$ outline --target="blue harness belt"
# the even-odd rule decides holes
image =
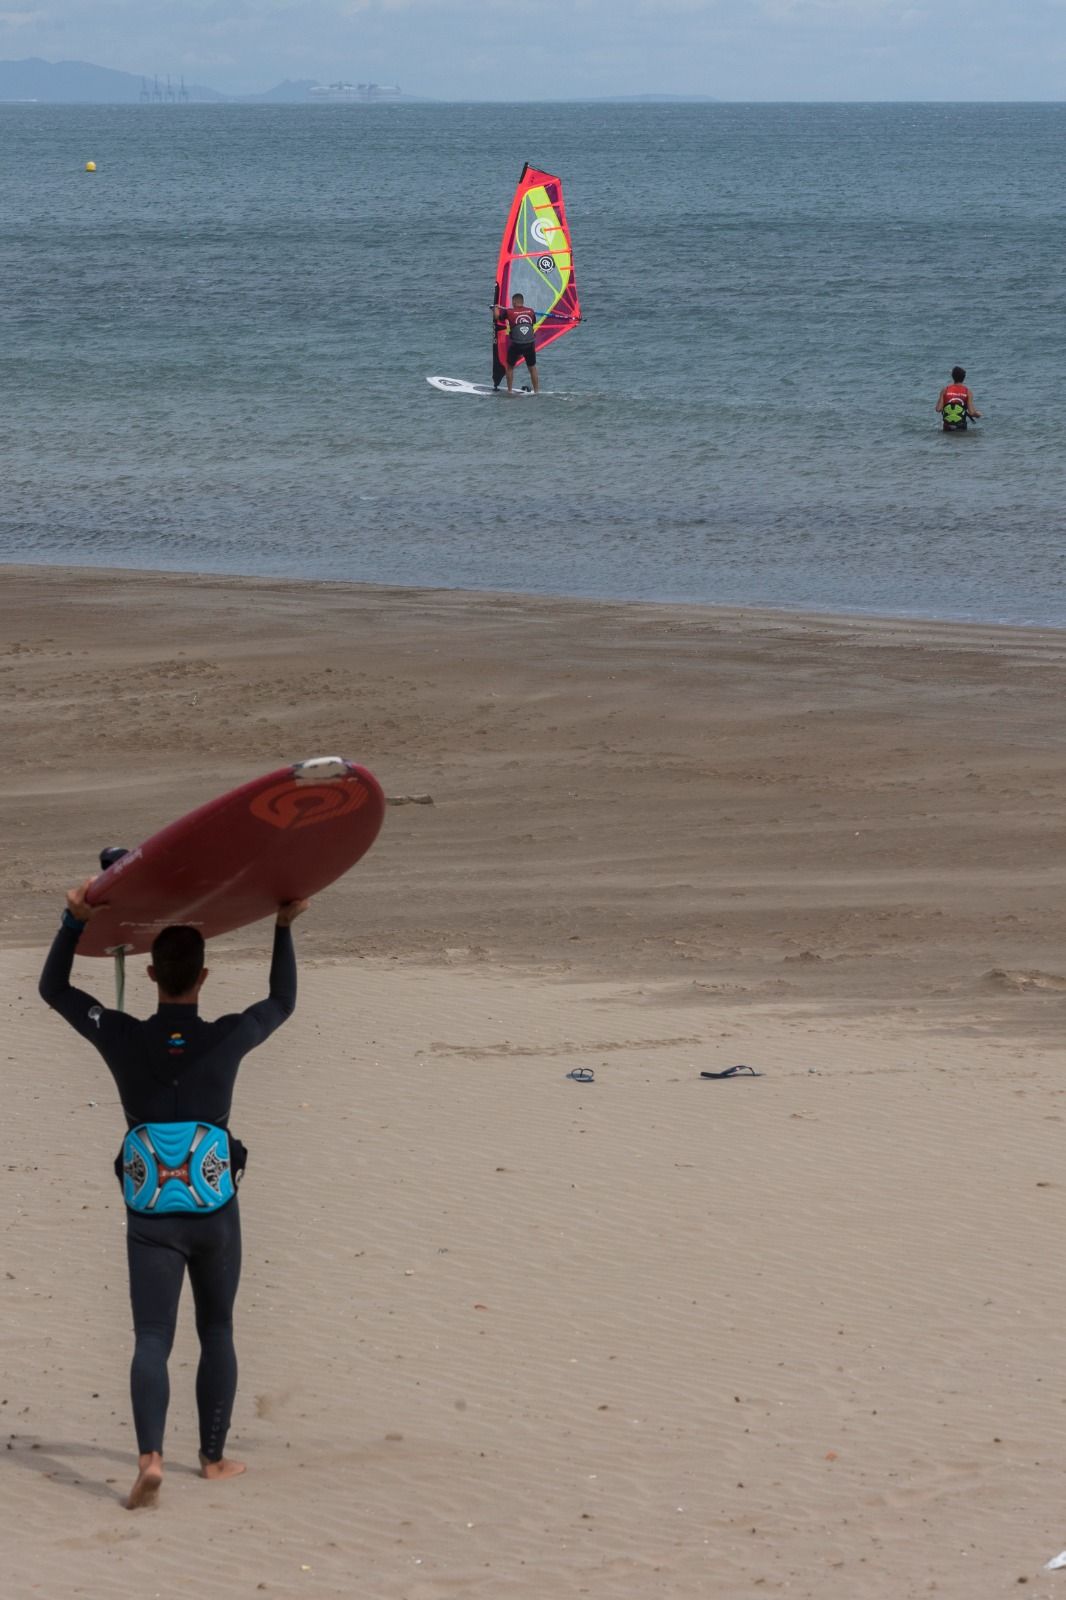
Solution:
[[[121,1156],[123,1195],[127,1207],[137,1213],[214,1212],[230,1201],[236,1193],[228,1131],[209,1123],[192,1121],[139,1124],[125,1135]]]

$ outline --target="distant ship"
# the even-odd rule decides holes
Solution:
[[[325,85],[312,85],[308,91],[310,97],[317,100],[336,101],[371,101],[399,96],[401,92],[399,85],[391,84],[365,83],[355,84],[339,81]]]

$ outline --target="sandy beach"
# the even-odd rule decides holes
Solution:
[[[1047,631],[170,575],[8,567],[0,571],[0,970],[8,998],[2,1405],[8,1419],[0,1509],[5,1597],[174,1598],[208,1583],[240,1598],[750,1600],[897,1600],[1059,1594],[1066,1577],[1041,1566],[1066,1545],[1066,1466],[1057,1431],[1066,1397],[1066,1324],[1058,1272],[1066,1224],[1063,1081],[1066,635]],[[189,1305],[173,1357],[167,1479],[158,1511],[124,1511],[134,1458],[128,1402],[130,1335],[121,1202],[109,1167],[123,1122],[104,1066],[36,997],[36,978],[68,885],[90,873],[101,845],[132,844],[205,799],[282,762],[336,752],[369,765],[394,802],[372,853],[297,924],[301,990],[296,1016],[241,1069],[232,1121],[253,1153],[241,1200],[246,1261],[236,1323],[242,1378],[230,1446],[250,1472],[226,1485],[197,1480]],[[237,1009],[263,994],[270,927],[261,924],[213,946],[205,1012]],[[81,960],[75,980],[111,998],[107,963]],[[145,1013],[155,1000],[139,962],[130,977],[129,1008]],[[700,1079],[742,1061],[760,1078]]]

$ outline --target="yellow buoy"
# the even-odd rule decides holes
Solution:
[[[85,172],[96,172],[96,166],[95,162],[90,160],[85,164]]]

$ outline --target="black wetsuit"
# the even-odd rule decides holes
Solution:
[[[227,1128],[233,1090],[241,1059],[292,1014],[296,998],[296,964],[290,929],[276,927],[268,998],[239,1013],[208,1022],[199,1016],[197,1005],[161,1003],[155,1015],[143,1021],[106,1007],[68,982],[80,932],[67,913],[51,947],[39,983],[40,996],[101,1053],[115,1081],[129,1128],[141,1123],[198,1120]],[[211,1462],[222,1458],[238,1378],[231,1319],[241,1266],[241,1238],[237,1197],[220,1209],[201,1215],[181,1212],[158,1216],[127,1211],[127,1245],[135,1340],[130,1382],[139,1453],[162,1452],[169,1391],[167,1363],[174,1336],[179,1299],[186,1265],[193,1291],[201,1353],[196,1385],[202,1455]]]

